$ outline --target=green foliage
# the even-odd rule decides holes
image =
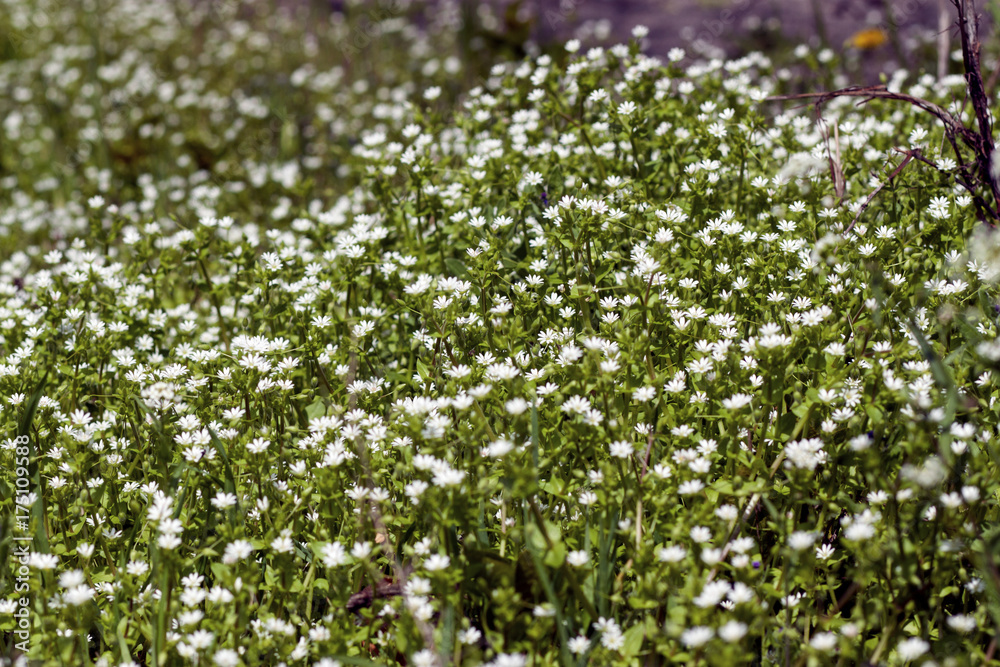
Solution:
[[[1,18],[23,37],[31,15],[48,40],[19,39],[1,62],[0,243],[0,430],[4,430],[0,549],[0,632],[39,664],[580,665],[993,663],[1000,612],[996,387],[998,240],[977,217],[943,133],[916,109],[884,101],[832,100],[816,115],[765,101],[790,77],[761,53],[729,62],[643,56],[639,42],[498,63],[480,79],[456,57],[477,37],[416,19],[394,4],[302,21],[253,13],[256,5],[181,3],[175,15],[101,2],[103,20],[42,4]],[[920,78],[908,92],[944,103],[962,97],[963,80]],[[924,157],[888,178],[914,148]]]

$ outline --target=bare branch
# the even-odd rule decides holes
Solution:
[[[989,103],[981,72],[978,21],[974,0],[954,0],[958,11],[965,75],[968,90],[978,123],[979,129],[974,148],[980,173],[981,180],[989,186],[994,198],[996,217],[1000,217],[1000,182],[992,175],[991,165],[994,149]]]
[[[902,151],[906,156],[902,162],[893,170],[885,181],[880,182],[879,184],[869,195],[858,211],[855,217],[849,226],[844,230],[843,235],[846,236],[854,227],[875,196],[889,183],[895,179],[909,162],[915,158],[919,158],[919,149],[908,151]]]
[[[833,124],[835,139],[835,147],[836,151],[835,156],[830,147],[830,133],[828,128],[829,124],[822,117],[820,105],[816,105],[817,123],[823,136],[831,177],[838,202],[838,205],[842,202],[846,191],[846,183],[843,172],[841,157],[839,138],[839,126],[835,123]]]
[[[992,151],[992,137],[988,148],[979,133],[964,126],[960,120],[938,105],[926,100],[902,93],[891,92],[883,85],[876,86],[855,86],[832,91],[767,97],[765,101],[814,100],[817,107],[826,102],[839,97],[863,97],[861,104],[865,104],[873,99],[886,99],[906,102],[935,116],[944,126],[945,134],[955,153],[961,177],[956,177],[956,181],[968,191],[974,200],[981,219],[988,217],[1000,220],[1000,193],[990,174],[990,155]],[[976,170],[979,174],[979,181],[976,181],[960,151],[958,139],[971,149],[976,157]],[[986,182],[994,199],[994,206],[990,207],[979,192],[977,186],[977,182]],[[980,86],[983,80],[979,77]],[[969,0],[954,0],[960,2]]]
[[[960,136],[970,132],[947,111],[934,103],[902,93],[891,92],[883,85],[875,86],[855,86],[827,92],[795,94],[768,97],[765,101],[777,101],[814,99],[816,104],[821,104],[835,98],[844,96],[855,97],[887,99],[903,101],[918,107],[938,118],[945,126],[946,131],[955,133]]]

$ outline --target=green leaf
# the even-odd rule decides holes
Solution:
[[[229,581],[231,574],[231,567],[219,561],[213,561],[210,568],[216,580],[225,582]]]
[[[958,393],[952,376],[924,335],[922,331],[912,316],[907,321],[909,331],[913,335],[924,358],[930,365],[932,374],[938,385],[944,388],[946,393],[946,404],[944,417],[941,421],[941,425],[946,428],[953,422],[957,408],[958,400]]]
[[[641,647],[647,631],[645,624],[641,623],[637,623],[626,631],[624,636],[625,640],[624,644],[621,650],[623,658],[628,660],[637,655]]]
[[[305,410],[306,414],[310,420],[316,419],[325,415],[326,409],[326,405],[324,399],[321,397],[315,400],[306,407]]]
[[[240,506],[236,483],[232,470],[228,454],[225,448],[218,438],[214,430],[209,429],[210,436],[212,445],[218,453],[222,461],[225,475],[225,491],[237,497],[236,505],[229,508],[229,514],[231,523],[236,524],[242,524],[243,513]]]
[[[567,553],[566,545],[561,541],[554,543],[551,549],[546,550],[543,561],[544,564],[549,567],[555,569],[561,567],[565,561]]]
[[[553,477],[539,485],[542,490],[551,495],[563,498],[567,497],[564,494],[566,486],[566,482],[558,477]]]
[[[448,270],[451,275],[466,280],[469,276],[469,271],[465,264],[460,260],[453,258],[445,258],[445,264]]]
[[[884,411],[873,403],[865,406],[865,411],[871,421],[871,425],[878,426],[882,424],[884,420]]]

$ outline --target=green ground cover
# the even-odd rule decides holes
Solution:
[[[172,12],[138,1],[5,2],[0,22],[8,38],[0,65],[0,530],[0,640],[9,659],[38,665],[656,665],[995,664],[1000,608],[997,364],[1000,240],[989,223],[997,207],[970,151],[930,114],[901,100],[836,97],[820,108],[767,98],[836,79],[839,55],[804,48],[775,61],[760,52],[725,62],[674,49],[661,58],[645,55],[641,26],[627,45],[564,43],[527,58],[501,38],[454,27],[463,16],[386,3],[331,16],[328,10],[276,13],[240,3],[177,3]],[[973,129],[964,77],[897,71],[887,89],[934,102]]]

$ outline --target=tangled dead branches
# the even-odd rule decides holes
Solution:
[[[992,167],[995,148],[988,100],[982,76],[979,56],[980,48],[978,18],[973,0],[952,0],[957,10],[968,96],[977,120],[977,128],[966,127],[960,119],[940,106],[926,100],[899,92],[890,91],[884,86],[854,86],[833,91],[769,97],[767,101],[779,101],[812,99],[818,110],[823,103],[838,97],[860,97],[862,105],[874,99],[886,99],[906,102],[921,109],[934,116],[943,124],[946,136],[954,151],[958,166],[956,181],[972,195],[980,220],[994,222],[1000,219],[1000,170]],[[962,144],[973,153],[972,163],[967,161],[961,149]],[[987,188],[993,201],[989,203],[983,192]]]

